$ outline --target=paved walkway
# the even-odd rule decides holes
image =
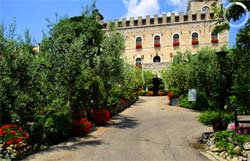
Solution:
[[[105,127],[101,127],[91,133],[88,137],[84,137],[77,140],[71,141],[54,146],[47,150],[30,156],[24,160],[35,161],[114,161],[209,161],[199,153],[200,148],[198,144],[196,144],[199,137],[201,136],[202,132],[207,132],[212,130],[211,128],[204,126],[197,122],[198,113],[193,111],[173,106],[166,105],[166,97],[140,97],[139,101],[130,108],[121,113],[112,120],[109,126]]]

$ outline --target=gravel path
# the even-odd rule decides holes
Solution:
[[[100,127],[91,133],[86,137],[72,140],[52,147],[48,150],[32,155],[25,159],[29,161],[100,161],[209,161],[199,153],[200,147],[197,143],[199,138],[203,132],[210,132],[212,129],[202,125],[196,121],[199,113],[178,107],[166,105],[166,97],[140,97],[136,104],[132,106],[112,119],[110,124],[106,127]]]

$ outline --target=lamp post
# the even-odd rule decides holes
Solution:
[[[219,51],[215,53],[217,54],[220,67],[219,85],[219,110],[218,108],[219,114],[219,130],[222,130],[222,125],[221,112],[223,109],[224,108],[223,93],[224,92],[222,87],[222,83],[223,67],[223,61],[225,57],[228,52],[226,51]]]

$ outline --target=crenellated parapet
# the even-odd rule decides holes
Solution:
[[[168,17],[166,14],[158,15],[154,15],[153,17],[147,16],[144,18],[143,18],[140,16],[136,18],[132,17],[128,19],[124,18],[120,21],[117,19],[114,20],[114,22],[108,21],[104,23],[102,21],[101,24],[103,25],[103,29],[109,30],[112,23],[116,28],[122,29],[125,28],[142,27],[151,26],[168,24],[185,23],[193,22],[206,21],[213,20],[214,18],[214,13],[210,12],[202,13],[199,11],[195,12],[197,13],[192,13],[192,11],[190,11],[186,14],[182,13],[184,12],[180,12],[177,14],[175,13],[171,13]]]

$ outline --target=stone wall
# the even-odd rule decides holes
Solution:
[[[123,34],[125,39],[125,45],[124,58],[131,64],[136,64],[136,59],[141,58],[143,63],[153,63],[154,57],[159,56],[160,58],[160,62],[167,63],[172,63],[172,58],[178,51],[182,52],[189,51],[194,54],[198,50],[205,47],[212,48],[216,50],[220,50],[222,46],[227,46],[229,41],[228,31],[218,34],[218,43],[212,43],[212,33],[216,23],[220,19],[215,19],[215,15],[212,12],[211,6],[214,2],[219,6],[220,0],[189,0],[187,7],[187,12],[185,15],[183,12],[175,13],[150,16],[142,17],[132,17],[128,19],[124,18],[120,21],[117,18],[114,22],[108,21],[104,23],[100,22],[103,26],[104,31],[108,34],[112,25],[119,32]],[[199,44],[195,45],[192,44],[192,34],[197,32]],[[160,47],[154,47],[154,36],[160,36]],[[179,45],[175,46],[174,43],[173,37],[175,34],[179,34]],[[138,49],[136,46],[136,40],[139,36],[142,40],[142,47]],[[157,65],[157,69],[150,69],[153,71],[158,71],[160,70]],[[204,12],[202,7],[210,8]]]

